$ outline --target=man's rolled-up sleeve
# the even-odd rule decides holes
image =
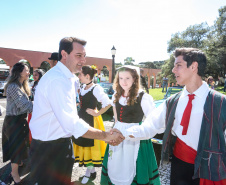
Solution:
[[[150,114],[147,117],[144,122],[140,125],[134,126],[127,129],[122,133],[126,138],[129,138],[131,136],[135,137],[133,138],[139,140],[144,140],[149,139],[153,137],[157,134],[163,133],[165,130],[165,124],[166,106],[164,101],[163,103]]]

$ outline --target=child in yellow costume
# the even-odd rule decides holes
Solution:
[[[79,75],[80,80],[84,85],[80,90],[79,99],[80,97],[80,109],[78,113],[79,117],[81,118],[95,128],[105,131],[102,118],[100,114],[104,113],[110,106],[110,101],[107,95],[104,91],[102,87],[93,83],[92,80],[97,71],[94,66],[87,66],[82,66],[82,71]],[[82,184],[85,184],[95,179],[96,176],[95,167],[101,167],[106,147],[106,143],[103,141],[84,138],[81,137],[77,139],[73,138],[73,146],[75,158],[75,162],[79,162],[79,167],[83,166],[87,167],[85,175],[80,178]],[[100,116],[95,117],[87,113],[89,109],[91,113],[95,111],[91,111],[97,108],[97,105],[98,101],[102,103],[102,109],[97,113],[94,114]]]

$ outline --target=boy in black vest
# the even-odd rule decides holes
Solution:
[[[185,85],[183,91],[169,98],[150,115],[148,117],[141,126],[135,126],[128,129],[122,134],[126,137],[131,137],[139,139],[154,137],[158,133],[164,132],[162,154],[162,161],[168,161],[171,157],[171,185],[226,185],[226,146],[225,142],[226,138],[226,96],[215,91],[209,88],[208,84],[202,80],[206,65],[206,55],[201,51],[194,48],[179,48],[174,51],[175,58],[174,67],[172,71],[175,75],[178,84]]]

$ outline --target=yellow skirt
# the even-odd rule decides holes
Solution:
[[[96,167],[100,167],[102,166],[102,162],[104,157],[105,151],[107,144],[103,141],[94,139],[94,146],[92,147],[82,147],[77,145],[73,143],[73,149],[75,157],[75,162],[79,162],[79,166],[87,166],[88,164],[92,164]],[[105,130],[102,117],[101,118],[101,115],[97,117],[94,117],[94,128],[105,131]]]

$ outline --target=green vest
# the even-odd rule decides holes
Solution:
[[[193,178],[201,178],[208,179],[214,181],[218,181],[226,178],[226,150],[225,137],[226,137],[224,133],[226,128],[226,96],[223,95],[214,90],[210,90],[205,103],[199,141],[195,163],[194,175]],[[173,126],[177,104],[181,93],[178,93],[167,99],[166,102],[167,109],[166,114],[166,129],[163,137],[162,156],[162,161],[169,161],[170,157],[173,153],[173,148],[176,140],[176,136],[171,135],[171,130]]]

